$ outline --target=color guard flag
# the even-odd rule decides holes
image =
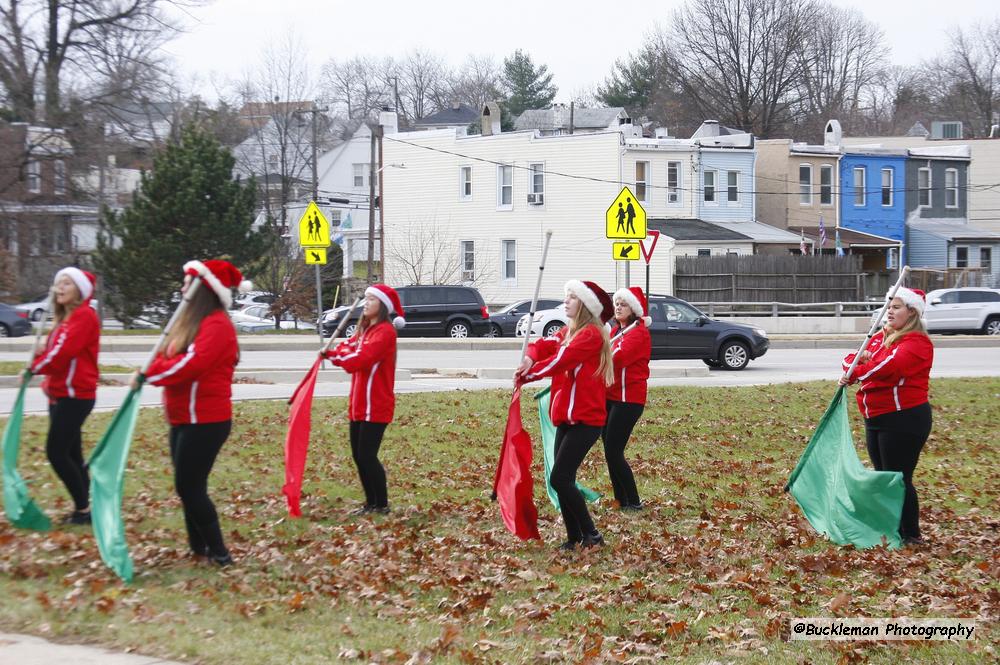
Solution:
[[[315,386],[322,359],[318,357],[296,389],[289,401],[291,405],[285,444],[285,483],[282,490],[287,502],[290,517],[301,517],[300,497],[311,429],[311,411]]]
[[[841,257],[845,255],[841,242],[839,232],[839,228],[837,228],[835,232],[835,241],[836,255]]]
[[[821,254],[827,239],[827,235],[822,215],[819,220],[819,248]]]
[[[537,524],[537,510],[534,503],[533,492],[533,479],[531,475],[532,447],[530,436],[523,428],[520,407],[521,386],[517,386],[512,395],[499,462],[494,482],[494,492],[498,501],[503,521],[508,530],[522,540],[533,538],[540,539]]]
[[[556,492],[550,482],[551,470],[554,463],[555,451],[555,440],[556,428],[549,417],[550,395],[550,386],[538,392],[534,398],[538,403],[538,407],[542,442],[546,488],[549,499],[556,510],[560,510],[560,503]],[[600,494],[578,483],[577,486],[587,502],[592,502],[600,498]]]
[[[851,432],[845,401],[845,388],[840,386],[790,477],[785,489],[790,492],[813,527],[839,545],[851,544],[860,549],[873,547],[884,543],[893,548],[901,547],[901,540],[898,532],[904,494],[903,478],[901,472],[879,472],[865,468],[858,457]]]
[[[17,470],[17,459],[19,454],[20,438],[23,415],[25,394],[29,381],[25,380],[21,384],[3,433],[2,443],[3,459],[3,499],[5,513],[8,519],[15,527],[40,531],[48,531],[51,527],[50,520],[31,498],[24,481]]]

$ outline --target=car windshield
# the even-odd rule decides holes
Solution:
[[[530,306],[530,302],[526,301],[521,301],[510,304],[502,309],[497,313],[503,314],[507,314],[511,312],[516,309],[519,309],[523,311],[527,311],[528,307]]]

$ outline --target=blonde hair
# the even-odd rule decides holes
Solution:
[[[602,345],[600,362],[595,375],[601,377],[607,387],[614,383],[614,373],[610,342],[607,329],[581,301],[577,315],[570,320],[564,344],[568,345],[575,335],[589,325],[595,326],[600,332],[602,339]]]
[[[162,349],[167,357],[172,357],[186,350],[196,336],[203,319],[216,310],[223,309],[221,301],[207,284],[200,284],[179,316],[165,340]]]
[[[54,296],[50,294],[50,301],[52,305],[53,315],[52,329],[57,327],[70,316],[74,310],[82,304],[83,300],[79,288],[73,283],[73,288],[75,292],[76,296],[70,305],[65,305],[58,303]]]
[[[887,325],[883,329],[883,346],[888,348],[899,342],[904,337],[909,334],[919,334],[927,336],[927,329],[919,312],[907,304],[907,310],[910,312],[911,316],[907,323],[900,329],[894,329]]]

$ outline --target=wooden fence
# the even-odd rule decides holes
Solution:
[[[867,293],[865,276],[862,272],[862,257],[857,255],[843,256],[755,255],[732,255],[701,257],[677,257],[675,263],[674,292],[677,297],[692,302],[770,302],[805,303],[847,301],[860,301],[873,294]]]

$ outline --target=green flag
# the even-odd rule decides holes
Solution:
[[[22,382],[3,433],[3,499],[6,516],[15,527],[43,531],[48,531],[51,527],[51,522],[29,496],[25,482],[17,471],[17,460],[19,452],[25,395],[28,384],[27,380]]]
[[[845,401],[845,387],[840,387],[822,418],[786,485],[812,526],[838,545],[851,544],[858,548],[868,548],[882,544],[883,536],[890,547],[897,548],[902,545],[898,531],[904,495],[902,473],[873,471],[864,467],[857,454],[850,428]]]
[[[129,391],[97,446],[88,463],[91,480],[92,524],[94,535],[103,561],[128,584],[133,579],[133,565],[128,551],[121,512],[124,474],[139,407],[140,386]]]
[[[560,503],[556,492],[549,482],[555,454],[554,447],[555,443],[556,427],[551,421],[549,417],[550,387],[547,387],[535,395],[534,399],[538,402],[539,417],[541,428],[545,478],[546,482],[546,490],[551,502],[556,509],[560,510]],[[583,495],[586,501],[593,502],[599,498],[600,494],[577,483],[577,487]]]

